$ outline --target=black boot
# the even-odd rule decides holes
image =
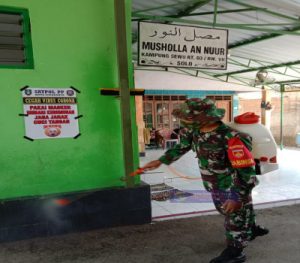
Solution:
[[[243,248],[239,248],[228,246],[219,256],[211,260],[210,263],[241,263],[246,261],[246,256],[243,252]]]
[[[250,239],[250,240],[254,240],[256,237],[261,236],[267,235],[269,232],[269,230],[268,229],[258,225],[256,225],[252,227],[252,235]]]

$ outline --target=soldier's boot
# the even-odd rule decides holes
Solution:
[[[252,227],[252,235],[250,239],[251,241],[255,239],[256,237],[261,236],[267,235],[269,232],[269,230],[268,229],[258,225],[256,225]]]
[[[228,246],[219,256],[211,260],[210,263],[241,263],[246,261],[246,255],[243,253],[243,249],[230,246]]]

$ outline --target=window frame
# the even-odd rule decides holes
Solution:
[[[24,50],[25,61],[24,64],[20,65],[10,65],[0,64],[0,69],[4,68],[9,69],[33,69],[34,67],[33,54],[32,42],[31,33],[31,27],[28,9],[23,8],[0,6],[0,13],[7,14],[17,14],[22,16],[23,20],[22,26],[23,28]]]
[[[143,119],[145,123],[145,127],[149,128],[153,128],[157,130],[159,129],[163,129],[168,128],[166,129],[172,130],[178,127],[174,127],[172,119],[173,118],[172,113],[175,104],[179,103],[180,104],[184,102],[187,98],[187,95],[181,95],[174,94],[170,95],[145,95],[143,98]],[[158,122],[157,117],[158,119],[157,104],[159,103],[164,104],[164,103],[168,104],[168,114],[164,114],[160,116],[166,115],[164,116],[168,115],[169,121],[168,125],[170,126],[166,128],[163,124],[162,127],[158,127]],[[146,117],[149,115],[153,116],[152,117],[152,127],[149,127],[148,124]],[[152,105],[151,107],[151,111],[146,111],[146,104]],[[180,121],[179,124],[180,126]]]

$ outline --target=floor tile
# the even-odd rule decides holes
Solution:
[[[200,194],[198,198],[185,198],[174,201],[170,200],[160,202],[156,201],[152,201],[152,214],[153,218],[171,219],[173,217],[184,217],[198,215],[208,210],[213,210],[214,206],[212,202],[205,199],[204,189],[200,175],[197,160],[194,153],[190,151],[177,161],[170,166],[162,165],[157,169],[141,175],[141,179],[150,185],[164,183],[182,191]],[[283,150],[278,150],[278,157],[279,169],[261,176],[258,176],[260,183],[253,191],[253,201],[258,209],[277,206],[288,205],[298,202],[300,204],[300,171],[299,167],[300,153],[300,148],[287,148]],[[148,162],[159,158],[164,152],[162,149],[146,151],[146,156],[140,158],[140,167]]]

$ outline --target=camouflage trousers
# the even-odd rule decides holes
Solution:
[[[212,197],[213,201],[216,208],[221,214],[225,216],[225,221],[224,225],[226,233],[226,237],[227,245],[233,246],[235,247],[242,248],[246,247],[252,235],[252,227],[256,224],[255,218],[255,214],[253,208],[251,192],[242,200],[242,204],[243,204],[242,208],[235,212],[230,214],[225,214],[222,206],[227,199],[228,201],[228,195],[223,191],[212,191]]]

